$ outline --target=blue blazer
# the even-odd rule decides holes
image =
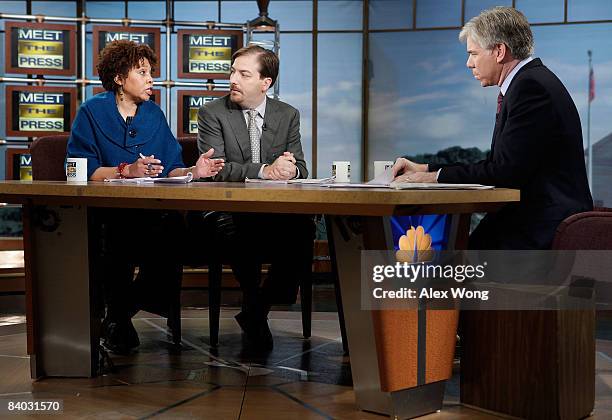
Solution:
[[[117,166],[123,162],[132,163],[138,159],[140,153],[146,156],[154,155],[157,159],[161,160],[164,170],[160,176],[164,177],[175,168],[180,168],[185,166],[182,160],[181,147],[171,131],[163,113],[157,105],[151,101],[146,101],[139,104],[137,113],[129,126],[123,119],[118,111],[113,92],[103,92],[93,97],[82,104],[73,123],[67,149],[67,157],[83,157],[88,159],[88,179],[100,167],[110,167]]]

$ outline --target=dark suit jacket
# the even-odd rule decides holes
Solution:
[[[260,168],[264,163],[271,164],[286,151],[293,153],[301,178],[306,178],[308,174],[300,139],[299,124],[299,112],[288,104],[269,98],[267,100],[261,139],[261,163],[251,163],[251,146],[246,122],[241,108],[232,102],[228,95],[205,104],[198,111],[198,147],[202,154],[211,148],[215,149],[214,158],[225,158],[226,164],[222,171],[214,177],[214,181],[242,181],[246,178],[257,178]]]
[[[573,100],[559,79],[538,59],[534,59],[518,71],[507,90],[494,131],[490,153],[486,160],[473,164],[447,166],[441,170],[438,181],[444,183],[475,183],[520,189],[522,201],[507,205],[498,212],[488,214],[470,237],[470,248],[481,249],[549,249],[557,226],[565,218],[575,213],[592,210],[592,200],[586,175],[580,119]],[[430,170],[438,170],[441,165],[430,165]]]

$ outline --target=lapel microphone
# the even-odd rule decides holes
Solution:
[[[134,117],[135,116],[130,116],[126,117],[126,123],[129,129],[128,131],[128,135],[133,138],[136,137],[137,132],[136,129],[130,127],[133,121]]]
[[[265,121],[264,122],[262,126],[262,131],[268,130],[267,129],[267,127]]]

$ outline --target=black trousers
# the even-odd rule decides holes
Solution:
[[[190,213],[190,229],[196,225],[193,230],[203,239],[212,238],[217,247],[215,251],[224,262],[229,262],[243,292],[245,307],[268,307],[272,304],[290,304],[296,301],[299,286],[312,275],[313,242],[315,235],[314,217],[307,215],[210,212],[197,214]],[[272,263],[266,279],[261,279],[261,263]]]
[[[181,247],[184,242],[184,220],[179,212],[173,211],[130,209],[108,209],[96,208],[90,213],[92,234],[90,239],[92,264],[92,274],[101,286],[106,308],[106,316],[113,321],[123,321],[132,317],[138,310],[143,309],[166,316],[174,295],[180,292],[182,273]],[[134,280],[135,267],[139,267],[139,273]]]
[[[234,272],[243,290],[245,302],[248,306],[252,299],[261,299],[264,304],[290,304],[296,301],[299,286],[312,275],[313,244],[315,228],[312,216],[290,214],[268,215],[245,213],[233,214],[233,218],[236,229],[236,238],[238,242],[235,248],[237,252],[232,252],[230,260]],[[269,274],[263,282],[260,294],[255,290],[261,283],[261,264],[265,262],[271,262]],[[238,247],[247,246],[250,252],[241,252]]]

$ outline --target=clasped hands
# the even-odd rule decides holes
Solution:
[[[395,182],[427,183],[437,183],[437,172],[429,172],[429,168],[428,164],[419,164],[401,157],[397,158],[392,168],[393,180]]]
[[[294,178],[297,174],[296,160],[292,152],[284,152],[283,155],[279,156],[273,163],[264,167],[263,172],[263,179],[280,180],[288,180]]]

